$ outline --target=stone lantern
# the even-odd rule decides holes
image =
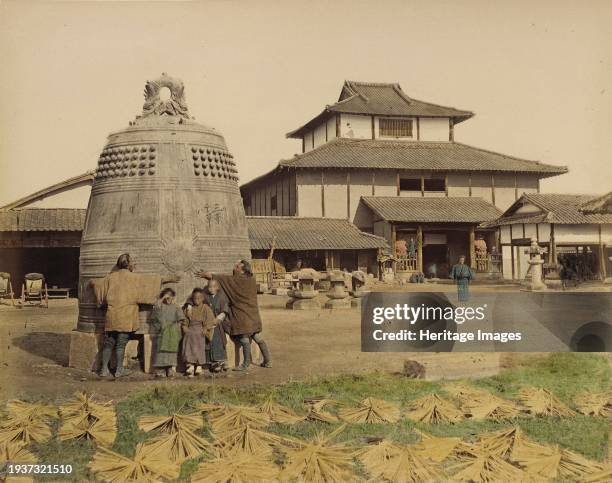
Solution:
[[[320,309],[320,303],[315,298],[318,294],[314,287],[315,282],[315,278],[313,274],[307,271],[300,271],[298,274],[299,287],[290,292],[291,299],[287,302],[286,307],[287,309],[298,310],[313,310]]]
[[[538,244],[536,238],[532,238],[529,250],[528,251],[530,258],[528,262],[530,266],[531,281],[527,285],[527,290],[536,291],[546,289],[546,286],[543,282],[542,265],[543,267],[544,262],[542,258],[543,249]]]
[[[361,305],[362,298],[369,293],[369,290],[366,290],[365,286],[366,284],[366,274],[362,271],[358,270],[353,272],[351,277],[352,289],[349,294],[354,298],[351,301],[351,306],[359,308]]]
[[[329,291],[325,294],[329,299],[325,304],[324,308],[331,309],[341,309],[350,308],[351,306],[350,300],[347,298],[348,294],[346,290],[344,274],[338,271],[334,271],[329,275],[329,279],[331,287]]]

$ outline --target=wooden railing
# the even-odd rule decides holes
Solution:
[[[398,256],[397,261],[396,270],[401,272],[410,271],[417,271],[417,258],[408,256]]]
[[[501,272],[502,266],[502,259],[501,254],[492,254],[491,253],[484,255],[476,255],[476,259],[475,268],[476,272],[485,273],[497,273]]]

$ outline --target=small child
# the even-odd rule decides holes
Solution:
[[[164,288],[159,295],[159,301],[155,306],[152,313],[152,325],[158,330],[158,335],[154,366],[157,370],[156,377],[172,377],[176,376],[177,356],[179,350],[181,338],[181,332],[180,323],[185,320],[184,314],[174,302],[176,294],[172,288]]]
[[[226,322],[227,313],[229,312],[229,303],[217,280],[213,279],[208,282],[206,289],[206,302],[213,312],[215,318],[213,330],[207,333],[206,350],[206,357],[207,361],[210,365],[210,371],[216,373],[220,372],[227,369],[225,365],[226,358],[226,333],[223,326]]]
[[[213,325],[215,317],[209,306],[204,303],[205,297],[204,290],[197,288],[192,291],[191,298],[192,305],[187,305],[185,313],[187,319],[183,324],[183,336],[182,355],[183,359],[187,365],[186,374],[189,378],[202,373],[202,367],[206,362],[205,349],[206,351],[206,333],[207,327]]]

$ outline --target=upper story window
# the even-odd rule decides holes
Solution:
[[[423,178],[419,177],[407,178],[402,177],[399,181],[400,192],[404,192],[408,191],[413,192],[444,192],[446,188],[445,178]]]
[[[413,137],[413,121],[410,119],[403,119],[381,118],[379,121],[379,133],[380,137]]]

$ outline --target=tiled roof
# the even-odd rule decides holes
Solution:
[[[569,224],[591,224],[612,223],[612,214],[591,214],[580,211],[582,206],[591,201],[596,200],[597,196],[568,194],[529,194],[525,193],[499,218],[487,225],[494,226],[527,223],[546,223]],[[515,214],[516,210],[526,204],[532,204],[542,209],[540,213]]]
[[[80,231],[84,228],[86,209],[65,209],[61,208],[55,209],[29,208],[28,209],[0,210],[0,231]]]
[[[479,223],[497,219],[501,213],[495,206],[478,197],[385,197],[370,196],[360,198],[379,218],[389,221],[400,222]]]
[[[587,214],[612,214],[612,192],[608,193],[583,204],[580,209],[581,212]]]
[[[536,173],[543,177],[553,176],[567,172],[567,168],[518,158],[454,142],[425,142],[355,139],[337,138],[312,150],[279,163],[279,167],[300,168],[354,168],[377,169],[397,169],[454,172],[459,171],[469,172],[474,171],[507,172]]]
[[[473,116],[472,112],[422,101],[411,98],[405,94],[398,83],[380,83],[345,81],[339,99],[335,104],[326,106],[323,112],[301,127],[287,134],[287,137],[301,137],[304,131],[313,127],[334,112],[371,115],[394,116],[448,117],[454,119],[456,124]]]
[[[305,250],[344,249],[368,249],[387,248],[388,244],[383,238],[362,232],[355,225],[344,219],[293,217],[280,217],[276,216],[264,217],[247,217],[251,249],[270,249],[274,240],[275,249]]]

